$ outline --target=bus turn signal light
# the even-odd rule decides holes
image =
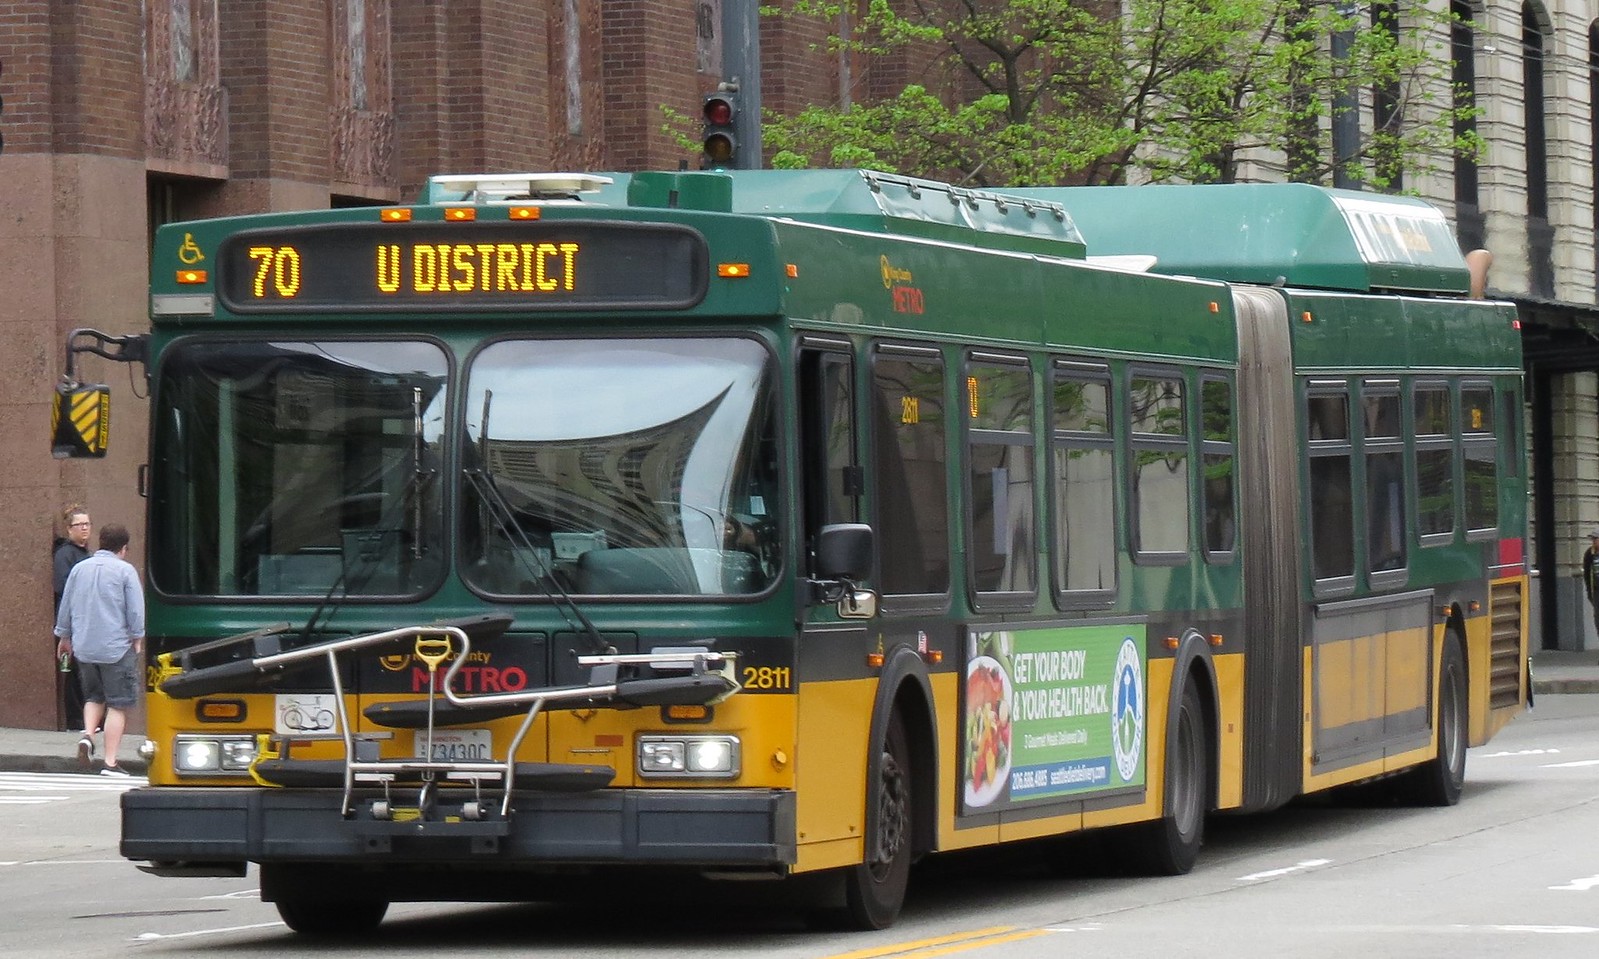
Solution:
[[[208,272],[204,270],[185,269],[176,271],[176,282],[183,285],[202,284],[206,283],[208,279]]]

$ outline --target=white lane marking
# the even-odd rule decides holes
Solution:
[[[1510,925],[1492,925],[1480,927],[1457,927],[1467,931],[1473,932],[1481,930],[1520,933],[1551,934],[1559,935],[1566,934],[1588,934],[1599,933],[1599,928],[1584,926],[1562,925]]]
[[[1543,749],[1539,748],[1510,751],[1503,751],[1476,755],[1472,757],[1481,759],[1536,755],[1544,755],[1559,754],[1560,750],[1556,748]]]
[[[141,933],[129,941],[140,942],[181,939],[259,929],[276,928],[286,928],[282,922],[268,922],[247,925],[200,930],[169,934],[165,934],[149,932]]]
[[[253,889],[242,890],[224,894],[219,894],[200,897],[203,900],[221,900],[254,899],[259,897],[260,891],[257,887]]]
[[[34,805],[66,800],[68,796],[40,796],[22,797],[0,796],[0,805]]]
[[[1551,890],[1584,892],[1599,887],[1599,875],[1579,879],[1575,879],[1564,885],[1553,886],[1547,887]]]
[[[1561,763],[1548,764],[1544,764],[1539,768],[1572,768],[1599,765],[1599,759],[1593,759],[1591,760],[1584,760]]]
[[[1237,881],[1244,882],[1255,881],[1287,875],[1293,873],[1329,864],[1333,861],[1329,859],[1315,859],[1302,861],[1293,866],[1264,871],[1240,877]]]
[[[0,861],[0,866],[47,866],[70,865],[102,865],[129,864],[127,859],[113,859],[111,860],[39,860],[17,861]]]

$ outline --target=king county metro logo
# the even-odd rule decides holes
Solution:
[[[1141,665],[1137,647],[1132,637],[1126,637],[1119,652],[1114,673],[1112,720],[1115,761],[1121,777],[1125,782],[1133,780],[1140,767],[1145,713]]]

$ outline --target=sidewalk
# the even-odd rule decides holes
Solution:
[[[86,771],[78,764],[75,752],[77,733],[26,729],[0,728],[0,771],[64,772],[79,773]],[[1558,694],[1599,693],[1599,651],[1558,651],[1544,650],[1533,655],[1533,690],[1535,698]],[[147,763],[138,757],[137,751],[144,738],[142,733],[125,735],[119,751],[118,763],[136,776],[145,775]]]

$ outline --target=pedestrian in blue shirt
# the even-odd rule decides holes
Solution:
[[[126,726],[126,711],[135,705],[145,623],[143,592],[135,568],[125,560],[130,536],[125,526],[111,523],[100,530],[98,551],[72,568],[66,582],[55,627],[59,655],[74,655],[79,665],[79,678],[84,698],[84,730],[76,748],[80,762],[87,767],[92,764],[95,752],[94,733],[103,720],[105,737],[102,776],[128,776],[117,762],[118,748]]]

